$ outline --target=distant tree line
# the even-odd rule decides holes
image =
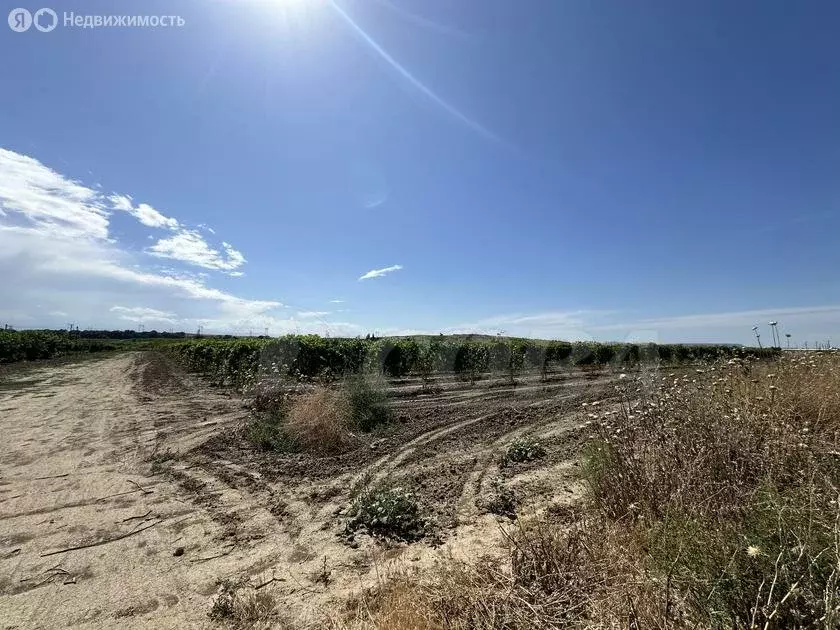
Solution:
[[[25,330],[27,331],[0,330],[0,363],[7,363],[19,361],[30,361],[54,358],[70,354],[99,352],[117,349],[117,344],[106,339],[81,338],[76,331]]]
[[[170,332],[153,330],[149,331],[121,330],[73,330],[70,334],[76,337],[87,339],[186,339],[188,335],[184,332]]]

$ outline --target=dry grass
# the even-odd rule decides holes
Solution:
[[[290,389],[282,379],[266,378],[254,384],[248,391],[253,414],[245,428],[247,439],[261,449],[271,451],[304,451],[317,454],[330,455],[340,452],[357,443],[357,434],[369,432],[389,422],[392,418],[384,383],[359,375],[345,380],[337,387],[297,385]]]
[[[311,392],[295,398],[291,404],[283,423],[283,432],[304,451],[326,454],[339,452],[355,439],[351,431],[349,405],[346,397],[340,393],[320,386]]]
[[[666,582],[668,607],[646,623],[696,625],[700,627],[771,628],[832,628],[840,623],[836,589],[840,560],[840,539],[838,497],[840,483],[840,364],[836,355],[812,354],[789,357],[772,363],[752,363],[734,360],[714,365],[691,376],[672,379],[655,392],[628,391],[627,401],[617,413],[596,418],[597,439],[591,448],[587,475],[595,508],[611,523],[617,523],[639,541],[644,552],[639,561],[650,575]]]
[[[255,630],[273,628],[292,628],[279,614],[274,597],[267,591],[250,590],[244,581],[225,580],[219,583],[219,589],[208,616],[214,621],[234,630]]]
[[[450,559],[428,574],[398,576],[361,598],[339,627],[391,630],[512,630],[544,628],[762,628],[840,628],[840,361],[835,354],[795,354],[772,363],[732,361],[711,365],[689,376],[668,376],[657,384],[621,381],[625,401],[619,410],[604,412],[588,407],[593,435],[585,474],[591,493],[579,512],[561,522],[523,519],[508,532],[509,562],[488,560],[466,563]]]
[[[506,533],[510,562],[503,563],[491,555],[471,563],[448,557],[433,572],[395,575],[350,604],[350,611],[343,621],[333,626],[347,630],[534,630],[538,628],[573,627],[583,619],[587,606],[588,592],[595,591],[595,584],[589,581],[601,578],[595,571],[585,575],[581,568],[591,565],[591,550],[587,548],[582,529],[562,530],[538,518],[520,521]]]
[[[592,413],[597,438],[590,453],[589,479],[597,505],[614,519],[630,514],[661,518],[669,511],[679,510],[700,517],[727,517],[729,509],[739,509],[761,487],[769,483],[778,488],[794,488],[809,484],[812,474],[823,480],[838,473],[836,456],[840,426],[840,367],[835,356],[815,355],[769,363],[753,364],[737,360],[711,366],[690,376],[667,377],[661,387],[651,391],[627,386],[624,403],[616,413]]]

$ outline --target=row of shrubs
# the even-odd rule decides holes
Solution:
[[[512,376],[521,369],[539,369],[545,372],[562,365],[633,364],[652,361],[681,362],[739,356],[746,354],[767,358],[778,355],[779,350],[771,348],[747,350],[739,346],[723,345],[674,345],[547,341],[507,338],[495,340],[471,340],[454,337],[362,339],[327,338],[314,335],[292,335],[275,339],[250,338],[233,340],[199,339],[173,344],[170,348],[181,362],[190,369],[212,375],[222,382],[236,386],[247,384],[261,373],[308,377],[351,374],[366,371],[377,371],[389,377],[400,377],[410,374],[428,377],[436,373],[454,373],[472,376],[489,371],[509,372]]]
[[[75,333],[44,330],[16,331],[12,330],[0,330],[0,363],[8,363],[20,361],[29,361],[54,358],[70,354],[99,352],[116,349],[117,345],[112,342],[94,339],[80,338]]]

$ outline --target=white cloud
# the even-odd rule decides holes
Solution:
[[[108,197],[108,199],[111,203],[112,208],[116,210],[123,211],[131,213],[134,210],[131,196],[126,195],[122,195],[115,193]]]
[[[46,242],[43,235],[36,230],[27,228],[5,227],[0,224],[0,261],[25,259],[27,276],[50,276],[58,279],[63,283],[75,278],[94,278],[132,286],[165,291],[169,294],[188,299],[217,302],[225,311],[238,316],[251,316],[282,307],[280,302],[273,300],[247,300],[208,286],[201,279],[189,275],[170,273],[156,273],[126,264],[128,255],[107,242],[93,245],[53,238]]]
[[[205,268],[224,271],[235,271],[246,262],[244,256],[227,243],[223,243],[224,253],[212,248],[208,244],[198,232],[189,230],[181,230],[171,237],[160,240],[147,250],[153,256],[177,260]]]
[[[149,227],[159,228],[178,229],[179,225],[178,221],[172,217],[167,217],[154,208],[145,203],[141,203],[135,207],[131,196],[114,193],[107,198],[113,209],[127,212],[137,218],[140,223]]]
[[[142,224],[151,227],[157,227],[173,229],[177,228],[179,224],[176,219],[165,216],[155,209],[147,204],[141,203],[136,207],[132,213]]]
[[[222,241],[222,251],[212,248],[197,231],[185,228],[174,218],[166,216],[148,204],[142,203],[135,206],[130,196],[114,193],[107,198],[113,209],[127,212],[133,216],[143,225],[155,228],[165,228],[176,232],[173,236],[159,240],[146,251],[154,256],[176,260],[209,269],[231,272],[232,276],[242,276],[242,272],[233,271],[244,265],[246,261],[242,253],[235,249],[230,243]],[[202,223],[197,226],[213,234],[216,232]]]
[[[140,322],[155,321],[174,323],[176,320],[176,314],[147,307],[136,307],[114,306],[109,311],[116,313],[124,320]]]
[[[593,316],[602,316],[608,314],[609,311],[577,310],[575,311],[559,311],[531,314],[512,314],[492,317],[480,320],[476,325],[485,328],[489,327],[527,325],[557,326],[568,327],[572,326],[577,327],[585,326],[587,322],[591,322]]]
[[[222,244],[228,261],[237,267],[242,266],[246,261],[243,255],[227,242],[223,242]]]
[[[337,304],[343,304],[344,302],[344,300],[338,299],[332,299],[334,300],[329,300],[330,303]]]
[[[0,148],[0,209],[4,218],[24,227],[36,227],[43,233],[72,238],[106,239],[108,235],[109,213],[100,195],[94,190],[61,175],[32,158]]]
[[[331,312],[327,311],[299,311],[296,315],[300,318],[321,318],[331,314]]]
[[[389,267],[378,269],[374,269],[369,271],[364,274],[358,279],[360,281],[380,277],[392,272],[397,271],[403,269],[402,265],[394,265]]]
[[[58,313],[84,314],[81,325],[108,326],[125,316],[169,318],[170,313],[181,312],[181,321],[202,320],[214,321],[221,330],[255,318],[268,317],[283,305],[277,300],[256,300],[239,297],[207,285],[204,278],[178,269],[169,269],[162,272],[143,268],[134,253],[125,249],[109,235],[109,219],[113,210],[140,215],[144,224],[179,225],[145,204],[135,205],[130,196],[115,194],[107,197],[54,171],[30,157],[0,148],[0,278],[0,317],[27,325],[45,324],[38,318],[44,316],[59,317]],[[228,243],[223,243],[221,253],[190,237],[191,233],[179,227],[175,235],[188,234],[168,250],[162,245],[164,256],[192,262],[191,257],[210,269],[233,270],[245,263],[244,257]],[[110,308],[115,304],[124,304],[141,296],[148,306]],[[151,310],[127,312],[127,308],[145,308]]]
[[[296,318],[281,318],[270,316],[259,316],[234,322],[210,319],[194,320],[194,324],[203,324],[205,332],[229,332],[235,334],[263,334],[267,328],[270,336],[293,334],[311,333],[334,337],[353,337],[366,332],[363,327],[351,322],[328,322],[321,320],[303,321]],[[187,329],[187,322],[182,321]]]

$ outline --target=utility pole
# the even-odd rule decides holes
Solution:
[[[780,347],[780,341],[778,337],[778,333],[777,328],[778,322],[772,321],[768,323],[771,328],[771,332],[773,340],[773,347]]]
[[[790,344],[791,334],[789,333],[785,333],[785,335],[787,342],[787,349],[790,349]]]

